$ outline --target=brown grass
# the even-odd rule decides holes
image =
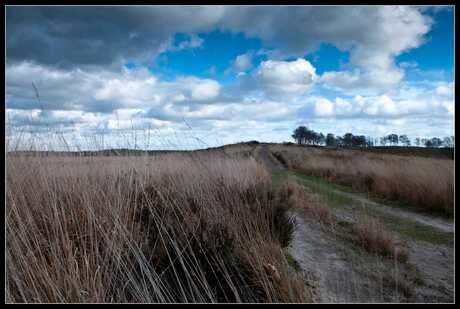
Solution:
[[[352,150],[340,150],[298,147],[277,146],[271,146],[273,151],[286,162],[291,168],[296,169],[308,175],[324,177],[334,182],[349,186],[356,190],[368,192],[373,196],[393,201],[399,201],[425,211],[434,212],[452,216],[454,211],[454,160],[401,156],[369,153]]]
[[[6,302],[309,302],[308,293],[298,279],[289,276],[287,264],[282,249],[292,237],[293,223],[286,213],[290,206],[285,199],[286,193],[272,189],[270,174],[252,159],[233,159],[214,153],[201,153],[193,156],[182,154],[170,154],[151,157],[7,157],[6,216]]]
[[[319,200],[313,198],[312,194],[307,194],[302,186],[295,181],[287,179],[281,186],[281,192],[286,195],[285,198],[291,207],[303,210],[307,216],[316,220],[325,226],[332,229],[333,232],[355,243],[366,251],[386,257],[395,258],[400,262],[406,262],[408,259],[408,253],[405,247],[402,246],[395,237],[394,233],[388,230],[381,221],[368,215],[360,214],[354,224],[346,225],[350,228],[342,229],[336,229],[338,223],[337,219],[328,206]]]
[[[318,200],[313,200],[313,196],[306,193],[302,185],[298,184],[295,180],[287,180],[282,183],[280,191],[287,195],[285,198],[289,204],[290,207],[300,209],[306,212],[307,215],[314,218],[320,222],[328,226],[336,223],[336,219],[329,207],[322,202]]]
[[[408,260],[408,253],[406,249],[399,245],[392,232],[386,229],[382,222],[375,218],[365,215],[360,215],[357,221],[353,226],[353,231],[356,236],[356,240],[357,244],[367,251],[372,253],[376,253],[385,256],[395,258],[400,262],[404,262]]]

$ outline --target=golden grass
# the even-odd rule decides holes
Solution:
[[[398,244],[392,232],[386,229],[383,223],[377,219],[366,215],[360,215],[357,221],[353,226],[353,231],[356,236],[356,240],[357,244],[367,251],[373,253],[394,258],[401,262],[405,262],[408,258],[408,254],[407,250]]]
[[[273,189],[270,176],[266,170],[252,159],[242,158],[237,160],[215,153],[171,154],[148,157],[35,157],[7,156],[6,216],[6,302],[309,302],[309,296],[302,283],[288,274],[288,266],[282,250],[292,236],[293,223],[286,213],[290,205],[284,199],[285,193]]]
[[[355,150],[342,150],[299,147],[289,147],[277,145],[270,148],[278,156],[282,156],[290,168],[298,170],[308,175],[321,176],[337,183],[350,186],[356,190],[367,192],[374,196],[393,201],[398,201],[426,211],[437,212],[452,216],[454,211],[454,160],[402,156],[362,152]]]
[[[328,226],[332,225],[336,223],[336,219],[328,206],[321,202],[317,200],[312,200],[312,195],[308,195],[304,190],[303,186],[299,184],[294,180],[289,180],[289,179],[281,184],[282,191],[287,196],[283,198],[288,202],[290,207],[299,209],[305,211],[307,215],[311,217]]]
[[[384,256],[398,259],[398,261],[403,262],[407,261],[408,257],[408,253],[406,249],[399,244],[395,237],[394,233],[388,230],[380,220],[365,214],[360,214],[356,219],[349,230],[336,230],[338,221],[329,207],[319,200],[314,200],[311,194],[307,194],[302,186],[295,181],[287,179],[280,187],[284,188],[280,191],[287,196],[284,198],[289,203],[290,207],[299,209],[304,211],[306,215],[316,220],[325,226],[331,228],[336,232],[345,234],[341,235],[352,241],[366,251]]]

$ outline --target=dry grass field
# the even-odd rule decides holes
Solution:
[[[271,145],[271,150],[277,158],[291,168],[307,175],[323,177],[333,182],[349,186],[358,191],[366,192],[380,198],[409,205],[424,211],[439,213],[449,216],[453,216],[454,210],[454,160],[442,158],[430,158],[414,156],[403,156],[388,154],[383,154],[346,149],[327,149],[308,147],[287,147],[283,145]]]
[[[251,159],[224,156],[216,153],[201,153],[195,155],[171,154],[148,157],[29,157],[13,156],[7,158],[6,221],[6,298],[7,302],[309,302],[308,292],[300,281],[288,275],[287,264],[282,249],[289,242],[294,226],[286,212],[288,204],[283,201],[286,195],[271,186],[271,176],[262,166]]]
[[[336,272],[364,266],[377,271],[359,270],[351,284],[368,291],[355,297],[353,301],[410,301],[416,299],[441,300],[450,299],[450,294],[431,294],[416,287],[417,275],[412,261],[426,253],[415,253],[406,243],[414,241],[393,228],[392,219],[371,213],[358,213],[354,222],[346,222],[333,206],[337,197],[328,193],[327,199],[314,199],[322,190],[320,185],[308,191],[298,179],[278,177],[276,173],[298,173],[345,185],[356,191],[365,191],[376,197],[409,204],[425,211],[450,215],[454,212],[453,160],[371,153],[343,149],[337,150],[276,144],[238,144],[202,151],[128,155],[79,155],[23,153],[8,153],[6,171],[6,302],[100,303],[105,302],[129,303],[286,302],[318,302],[317,288],[306,277],[304,269],[315,268],[327,277]],[[336,245],[359,257],[357,262],[344,261],[346,268],[336,270],[327,260],[328,253]],[[299,213],[310,223],[302,223],[300,230],[307,234],[293,241]],[[323,244],[316,248],[307,235],[313,232]],[[373,282],[372,275],[385,283],[383,288],[365,282]],[[303,256],[316,252],[317,265]],[[426,238],[424,229],[418,228],[413,231],[422,238]],[[326,235],[332,235],[335,240],[325,244]],[[321,225],[320,232],[310,229],[317,223]],[[345,281],[337,284],[342,290],[349,284]],[[344,205],[352,204],[351,199],[339,200]],[[444,239],[451,234],[434,235],[440,239]],[[321,287],[323,295],[327,295],[329,288]],[[377,298],[368,298],[371,289]],[[298,243],[312,251],[302,251]]]

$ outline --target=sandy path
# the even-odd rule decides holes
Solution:
[[[378,281],[364,273],[359,273],[354,270],[362,265],[354,265],[354,263],[359,263],[340,253],[340,247],[346,245],[342,242],[337,240],[331,233],[322,229],[320,224],[305,221],[303,215],[298,212],[292,212],[296,219],[297,225],[292,242],[288,247],[288,251],[300,265],[304,273],[306,278],[317,281],[317,298],[314,302],[325,303],[349,303],[398,302],[404,300],[400,300],[398,294],[383,288]]]
[[[417,301],[431,303],[449,303],[454,301],[454,265],[455,261],[454,254],[454,248],[423,242],[413,242],[409,244],[410,250],[409,260],[412,264],[416,265],[424,281],[424,285],[416,287]]]
[[[454,233],[454,223],[442,218],[438,217],[434,217],[423,214],[413,212],[385,205],[369,200],[369,199],[358,194],[340,191],[338,190],[332,190],[334,193],[351,198],[356,202],[368,207],[374,207],[379,210],[383,212],[393,216],[410,220],[415,221],[421,224],[430,226],[440,230],[444,232],[450,233]]]

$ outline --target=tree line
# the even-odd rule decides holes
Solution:
[[[399,135],[394,133],[378,138],[361,135],[355,135],[351,133],[347,133],[342,136],[336,136],[331,133],[324,134],[320,132],[317,132],[305,126],[300,126],[294,130],[292,137],[298,144],[315,145],[338,146],[361,147],[369,147],[376,146],[379,144],[385,146],[411,146],[412,142],[406,134]],[[454,147],[455,141],[455,136],[447,136],[443,138],[436,137],[430,138],[423,138],[417,137],[414,141],[414,146],[437,147]]]

